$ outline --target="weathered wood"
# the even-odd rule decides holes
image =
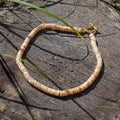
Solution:
[[[103,71],[100,76],[97,80],[92,86],[82,93],[77,95],[64,98],[58,98],[47,95],[39,91],[32,87],[27,83],[22,75],[19,71],[17,67],[14,59],[6,57],[0,57],[0,85],[3,85],[4,92],[2,94],[0,91],[0,119],[8,119],[15,120],[19,119],[24,120],[32,120],[57,119],[64,120],[62,119],[71,120],[78,119],[85,120],[110,120],[119,119],[120,114],[118,110],[113,110],[104,108],[100,108],[99,106],[110,105],[110,106],[119,107],[120,95],[120,46],[120,32],[118,28],[119,22],[113,18],[115,17],[102,1],[97,4],[95,0],[85,1],[78,1],[76,8],[71,14],[68,13],[74,9],[72,0],[66,1],[60,1],[65,3],[63,4],[59,3],[49,7],[50,11],[55,11],[55,13],[63,18],[74,26],[83,26],[90,22],[96,23],[98,27],[101,34],[97,34],[96,36],[102,56],[104,60],[104,67]],[[79,84],[82,84],[91,74],[96,64],[94,62],[96,60],[93,54],[88,40],[88,36],[86,34],[86,40],[87,41],[83,42],[74,35],[69,34],[59,33],[48,31],[46,31],[41,34],[38,34],[34,39],[26,53],[24,57],[31,61],[38,66],[40,66],[45,71],[49,78],[49,79],[43,76],[26,64],[25,65],[29,71],[31,75],[35,77],[39,81],[53,88],[58,89],[64,89],[74,87]],[[41,19],[45,22],[52,22],[57,24],[61,24],[55,20],[39,12],[32,10],[32,14],[30,14],[28,9],[27,13],[24,8],[22,8],[18,10],[13,9],[13,12],[6,11],[1,18],[0,16],[0,42],[0,53],[6,53],[15,56],[19,48],[26,36],[33,28],[39,24]],[[40,1],[35,2],[39,5]]]

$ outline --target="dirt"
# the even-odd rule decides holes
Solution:
[[[28,84],[16,65],[14,58],[4,56],[0,56],[0,120],[69,120],[120,120],[120,109],[111,109],[100,107],[103,106],[112,106],[116,108],[120,108],[120,46],[120,24],[116,16],[119,17],[119,11],[116,11],[113,7],[114,12],[111,11],[111,7],[105,3],[101,1],[91,0],[87,1],[81,0],[80,1],[76,0],[61,0],[55,3],[51,2],[44,3],[37,0],[33,3],[43,7],[44,7],[62,18],[74,26],[81,27],[91,22],[97,25],[99,29],[100,34],[97,34],[96,36],[99,48],[104,62],[104,66],[102,71],[99,77],[92,86],[83,92],[79,94],[67,97],[62,98],[50,96],[34,88]],[[83,43],[76,35],[56,32],[54,31],[43,31],[34,38],[24,56],[24,58],[38,66],[44,70],[47,75],[52,79],[49,80],[29,66],[30,65],[25,64],[29,71],[32,76],[37,80],[44,84],[53,88],[60,89],[64,89],[73,87],[77,86],[86,81],[93,71],[96,64],[96,60],[91,48],[89,40],[88,35],[83,36],[87,39]],[[53,18],[42,13],[38,11],[19,5],[7,4],[0,10],[0,53],[15,56],[20,47],[28,33],[36,26],[43,22],[48,23],[62,24]]]

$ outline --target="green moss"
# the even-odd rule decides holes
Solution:
[[[120,4],[120,0],[112,0],[113,3],[117,3]]]

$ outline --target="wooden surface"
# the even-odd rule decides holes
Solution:
[[[82,1],[75,0],[76,6],[74,5],[74,1],[70,0],[66,1],[64,0],[54,4],[48,3],[47,9],[59,16],[63,18],[72,25],[78,27],[84,26],[90,22],[94,23],[98,26],[100,34],[95,37],[97,37],[98,45],[102,55],[104,63],[104,67],[100,76],[92,86],[85,91],[80,94],[68,97],[62,98],[58,98],[50,96],[34,88],[28,84],[22,74],[17,67],[14,59],[7,57],[0,56],[0,120],[7,120],[5,119],[14,120],[57,120],[55,119],[64,120],[120,120],[120,110],[114,109],[101,108],[100,106],[113,106],[119,108],[120,106],[120,34],[119,27],[120,29],[120,24],[115,18],[113,14],[103,2],[98,2],[94,0],[86,1]],[[88,35],[85,35],[86,40],[83,43],[76,35],[60,33],[52,31],[43,31],[43,33],[38,34],[31,43],[31,44],[24,57],[36,65],[42,68],[51,79],[49,80],[34,70],[29,65],[25,64],[33,77],[39,81],[53,88],[60,89],[64,89],[77,86],[87,80],[88,77],[90,76],[94,69],[96,64],[96,60],[89,42]],[[26,7],[22,7],[16,6],[12,11],[6,10],[0,10],[0,53],[4,53],[15,56],[17,52],[23,41],[29,32],[35,27],[42,22],[51,23],[55,23],[61,25],[61,23],[50,17],[44,14],[34,10],[30,10]],[[37,0],[34,2],[38,5],[44,4],[38,0]]]

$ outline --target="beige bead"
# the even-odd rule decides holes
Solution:
[[[40,31],[45,29],[58,30],[64,32],[74,32],[71,28],[64,26],[62,26],[54,24],[52,24],[44,23],[40,25],[35,28],[30,32],[21,46],[20,49],[17,54],[16,59],[16,63],[20,70],[23,74],[26,79],[31,85],[44,92],[51,95],[56,96],[62,97],[66,96],[71,95],[82,92],[83,91],[89,87],[96,79],[99,75],[102,68],[102,58],[96,43],[96,39],[94,35],[94,34],[91,33],[89,36],[90,38],[91,45],[93,49],[94,54],[95,53],[97,61],[97,64],[94,71],[90,77],[89,77],[87,81],[86,81],[82,84],[77,86],[77,87],[64,90],[58,90],[50,88],[44,85],[39,82],[36,81],[29,73],[25,67],[21,60],[24,53],[26,49],[29,45],[30,42],[36,34]],[[84,32],[83,29],[84,28],[74,28],[80,32]],[[94,28],[91,29],[96,29],[96,27],[95,25]],[[83,27],[86,28],[88,27]]]

